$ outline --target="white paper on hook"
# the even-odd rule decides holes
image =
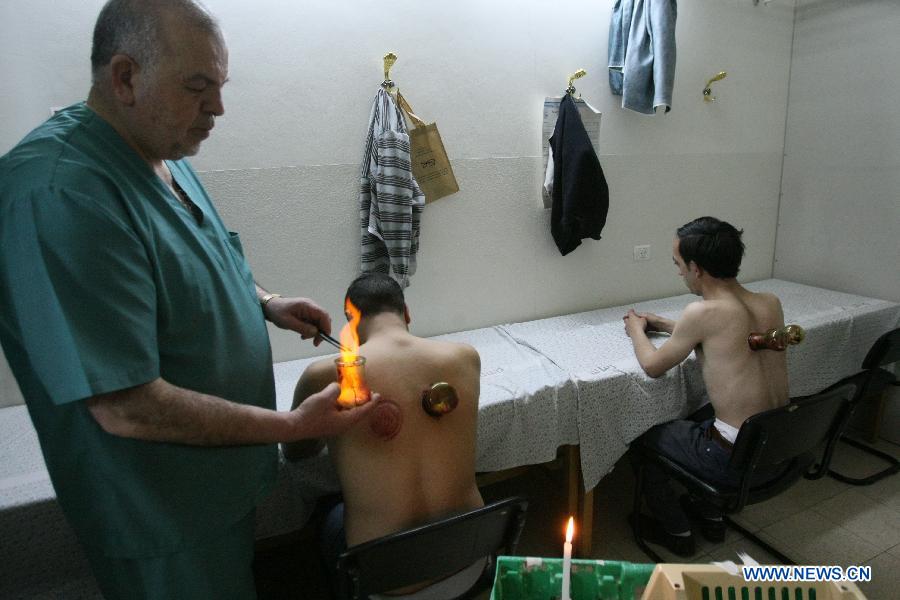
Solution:
[[[551,208],[552,202],[551,194],[553,177],[553,167],[550,161],[549,139],[554,132],[559,112],[559,107],[562,97],[545,97],[543,108],[542,143],[542,163],[547,169],[542,192],[543,204],[545,209]],[[595,151],[598,155],[601,113],[583,98],[576,98],[575,101],[584,125]]]

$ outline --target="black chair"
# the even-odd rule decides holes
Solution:
[[[367,599],[369,595],[382,593],[425,581],[444,578],[469,566],[480,558],[489,557],[488,564],[477,582],[459,598],[469,598],[490,587],[493,580],[493,557],[500,553],[512,555],[518,542],[524,523],[527,501],[519,497],[512,497],[477,509],[432,523],[392,534],[351,547],[338,558],[338,595],[340,599]]]
[[[726,516],[740,512],[746,505],[761,502],[777,495],[798,481],[816,461],[817,451],[827,440],[836,439],[856,387],[852,382],[814,395],[795,399],[785,406],[760,413],[749,418],[743,423],[733,447],[729,465],[740,474],[740,484],[736,487],[713,484],[703,480],[702,475],[691,472],[666,456],[642,444],[637,444],[636,482],[635,486],[633,532],[637,545],[656,562],[663,562],[641,537],[640,511],[643,491],[644,465],[651,461],[685,486],[690,493],[718,507],[725,515],[724,522],[738,531],[786,564],[795,564],[792,560]],[[779,468],[780,474],[764,483],[751,484],[756,472],[776,472]]]
[[[865,357],[862,365],[863,371],[854,376],[843,381],[855,378],[859,381],[857,392],[851,401],[849,410],[841,430],[840,440],[885,461],[889,465],[882,470],[867,477],[857,478],[842,474],[829,468],[834,447],[834,443],[827,447],[819,470],[826,470],[829,476],[845,483],[860,486],[870,485],[886,477],[900,472],[900,460],[893,456],[847,436],[843,432],[849,422],[854,410],[867,398],[880,396],[889,385],[900,385],[895,376],[881,367],[900,361],[900,329],[895,329],[879,337]]]
[[[862,371],[839,381],[825,389],[821,393],[844,388],[852,385],[854,392],[840,416],[840,421],[837,425],[833,434],[828,437],[820,447],[821,457],[818,462],[814,463],[804,475],[805,479],[816,480],[829,474],[832,457],[843,432],[851,418],[854,409],[854,405],[869,380],[869,372]]]

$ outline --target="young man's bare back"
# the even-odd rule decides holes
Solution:
[[[362,316],[359,327],[360,345],[358,354],[366,358],[365,375],[369,389],[380,393],[381,402],[372,415],[341,435],[327,440],[329,451],[340,478],[344,502],[343,520],[347,547],[398,531],[483,506],[483,501],[475,481],[475,455],[480,377],[480,359],[475,349],[467,345],[423,339],[409,334],[407,327],[409,316],[399,286],[384,275],[370,274],[358,278],[348,291],[348,298],[358,300]],[[338,378],[333,358],[310,364],[297,384],[294,401],[295,406]],[[427,414],[422,405],[423,393],[439,382],[449,383],[455,390],[459,403],[453,411],[438,417]],[[376,426],[380,418],[395,422],[399,413],[400,427],[391,438]],[[310,445],[296,444],[283,447],[287,458],[310,453]],[[390,309],[383,310],[386,301]]]
[[[345,505],[345,525],[348,545],[353,545],[450,514],[480,507],[483,503],[475,482],[475,454],[480,368],[478,353],[469,346],[421,339],[392,326],[388,332],[377,333],[360,346],[359,354],[366,358],[366,379],[370,388],[381,393],[383,403],[394,403],[399,409],[402,421],[397,435],[388,441],[372,430],[371,423],[378,415],[360,423],[345,434],[328,440],[329,451],[339,474]],[[432,384],[443,381],[451,384],[457,391],[460,403],[454,411],[439,418],[428,415],[422,408],[422,395]],[[337,379],[334,361],[329,359],[311,364],[297,385],[295,404]],[[371,320],[375,326],[395,317],[378,315]]]
[[[652,314],[637,315],[647,318],[648,330],[664,331],[673,334],[666,344],[672,346],[659,356],[646,360],[655,376],[669,362],[676,366],[694,350],[701,366],[708,394],[717,418],[737,429],[747,418],[762,411],[784,405],[788,398],[786,359],[784,353],[751,350],[747,340],[750,332],[764,332],[784,325],[780,301],[772,294],[751,292],[733,280],[719,286],[700,301],[688,304],[677,323]]]
[[[751,333],[782,327],[784,322],[780,301],[773,295],[748,291],[735,280],[744,251],[740,232],[729,224],[710,217],[703,217],[681,227],[673,243],[673,259],[688,289],[704,299],[688,305],[678,320],[674,321],[652,314],[641,314],[631,310],[624,318],[627,333],[631,338],[639,363],[649,376],[659,377],[696,351],[714,415],[706,414],[688,421],[680,420],[658,425],[641,437],[640,442],[666,455],[706,479],[731,484],[737,476],[729,466],[731,448],[744,421],[755,414],[787,404],[789,396],[786,357],[783,352],[751,350],[748,340]],[[694,548],[689,521],[661,471],[648,466],[646,500],[660,521],[646,524],[655,539],[680,555],[690,555]],[[719,517],[709,506],[698,507],[682,498],[681,502],[688,510],[707,518],[703,532],[710,540],[724,535]],[[657,349],[648,338],[647,331],[664,331],[671,336]]]

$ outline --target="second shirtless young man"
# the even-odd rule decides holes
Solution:
[[[719,483],[738,483],[737,474],[728,468],[732,445],[743,422],[750,416],[787,404],[789,395],[785,352],[751,351],[748,342],[749,334],[784,326],[781,302],[772,294],[750,292],[736,281],[744,249],[740,232],[731,225],[712,217],[701,217],[679,228],[673,246],[673,259],[688,289],[703,298],[686,306],[677,322],[650,313],[642,314],[632,310],[624,317],[626,332],[631,338],[639,364],[650,377],[658,377],[682,362],[695,350],[711,403],[688,420],[678,420],[656,426],[641,437],[639,443],[651,446],[707,480]],[[677,498],[661,469],[648,465],[645,472],[645,498],[654,517],[642,526],[648,541],[661,543],[680,556],[693,555],[695,544],[686,512],[701,522],[701,533],[713,542],[724,539],[724,524],[715,508],[688,497]],[[657,349],[648,338],[647,331],[669,332],[670,337]],[[761,482],[778,474],[762,473]]]
[[[475,479],[475,453],[480,376],[480,359],[476,350],[468,345],[417,338],[408,332],[409,315],[400,286],[386,274],[368,273],[357,278],[348,288],[347,297],[362,314],[358,329],[360,344],[359,355],[366,358],[365,377],[369,388],[381,394],[382,402],[371,414],[343,434],[327,440],[329,452],[340,477],[344,503],[327,518],[323,552],[331,570],[343,549],[404,529],[484,506]],[[300,378],[295,391],[294,407],[336,380],[336,368],[332,358],[312,363]],[[456,391],[459,402],[454,411],[437,418],[426,413],[422,405],[422,394],[437,382],[448,382]],[[429,586],[428,590],[446,598],[458,596],[475,582],[485,566],[484,560],[457,574]],[[399,409],[400,428],[390,440],[372,429],[373,422],[390,414],[393,408]],[[309,453],[309,445],[304,443],[284,446],[287,458]],[[410,593],[424,584],[400,591]]]

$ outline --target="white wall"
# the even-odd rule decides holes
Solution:
[[[897,76],[897,62],[900,57],[900,4],[895,0],[867,0],[863,2],[845,2],[838,0],[800,0],[796,13],[796,29],[792,61],[783,182],[775,270],[777,277],[900,302],[900,117],[898,111],[900,80]]]
[[[654,118],[622,110],[607,86],[607,36],[612,0],[455,2],[438,6],[409,0],[303,2],[208,0],[207,5],[219,16],[230,47],[230,82],[226,88],[226,113],[194,162],[230,228],[240,231],[257,280],[272,291],[313,297],[338,318],[345,287],[356,274],[359,250],[356,187],[365,129],[374,92],[382,79],[381,58],[388,50],[399,54],[392,75],[419,114],[438,123],[462,191],[428,206],[423,217],[419,269],[407,291],[415,334],[428,335],[548,316],[683,292],[670,258],[673,229],[694,217],[711,213],[744,228],[748,251],[741,277],[746,281],[771,277],[781,172],[794,3],[782,0],[755,7],[750,0],[687,0],[680,3],[676,33],[678,52],[673,112]],[[90,32],[101,1],[37,0],[5,3],[0,10],[0,153],[7,149],[45,117],[49,108],[86,97]],[[582,66],[589,72],[576,86],[603,114],[600,157],[610,188],[610,210],[602,241],[588,241],[564,258],[554,246],[538,190],[542,179],[540,127],[543,97],[562,93],[568,75]],[[272,332],[277,361],[311,355],[312,346],[285,332]],[[730,75],[715,87],[718,103],[703,103],[701,93],[706,80],[723,69]],[[652,244],[651,262],[632,262],[633,245]]]
[[[895,0],[868,0],[856,3],[838,0],[800,0],[797,5],[785,147],[784,173],[774,272],[776,277],[900,302],[900,117],[897,109],[900,92],[897,64],[900,53],[900,4]],[[894,390],[887,403],[882,432],[900,444],[900,393]]]

